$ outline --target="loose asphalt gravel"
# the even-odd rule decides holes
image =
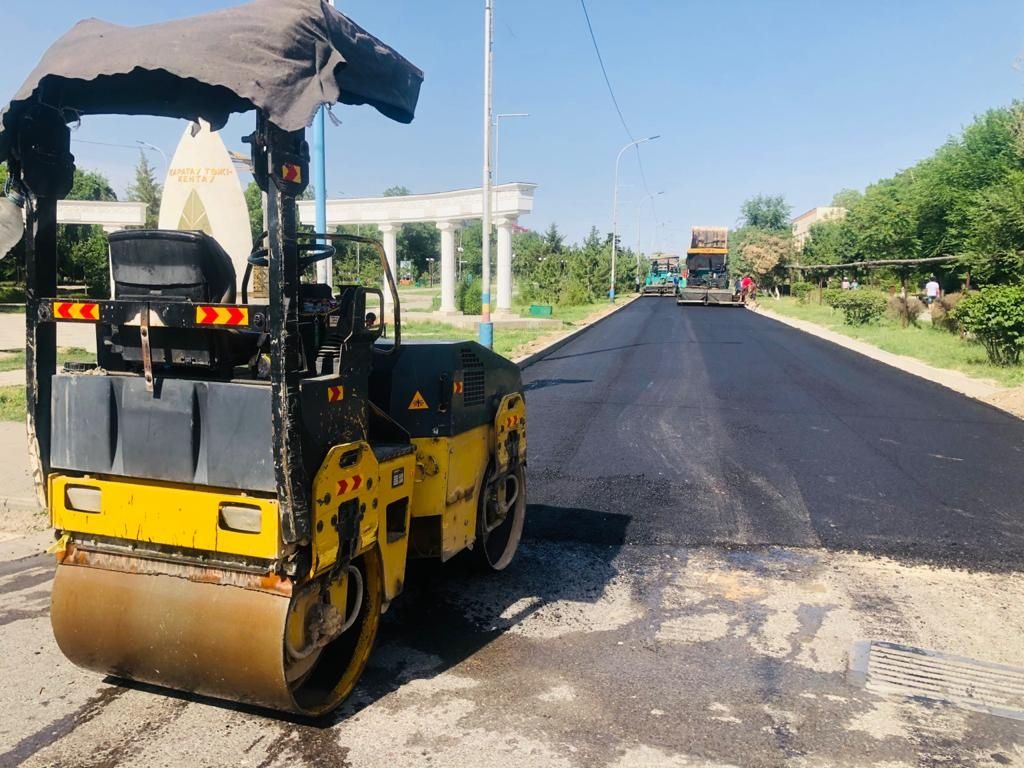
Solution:
[[[482,576],[463,563],[411,568],[405,593],[385,615],[378,647],[357,694],[331,718],[310,723],[102,677],[71,667],[56,650],[47,620],[51,559],[32,554],[46,538],[0,535],[0,766],[350,766],[357,768],[412,766],[533,766],[674,768],[744,766],[1024,767],[1024,722],[865,689],[846,677],[850,648],[858,640],[885,640],[1024,668],[1024,535],[1020,500],[1024,422],[754,314],[735,309],[678,308],[669,298],[636,301],[527,369],[530,515],[520,555],[503,574]]]

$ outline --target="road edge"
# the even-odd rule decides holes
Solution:
[[[1006,394],[1016,392],[1019,388],[1003,386],[992,380],[976,378],[957,370],[938,367],[908,356],[888,352],[867,342],[856,339],[809,321],[790,317],[775,312],[763,306],[749,309],[757,314],[879,362],[888,366],[946,388],[1020,419],[1024,419],[1024,407],[1002,399]]]
[[[613,306],[613,308],[591,321],[586,321],[581,325],[567,332],[562,336],[555,339],[543,347],[528,354],[513,360],[521,371],[538,362],[544,357],[558,350],[577,338],[585,332],[609,318],[642,297],[638,294],[619,304]]]

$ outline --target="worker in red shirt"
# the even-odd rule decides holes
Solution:
[[[756,284],[750,275],[744,275],[740,283],[741,296],[744,303],[754,299],[756,295]]]

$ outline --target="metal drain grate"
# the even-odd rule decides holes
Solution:
[[[881,641],[855,642],[850,658],[848,680],[874,692],[941,701],[966,709],[1024,721],[1024,670],[923,649]]]

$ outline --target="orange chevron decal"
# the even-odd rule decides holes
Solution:
[[[196,324],[203,325],[226,325],[231,326],[248,325],[249,321],[248,308],[231,306],[226,307],[206,306],[196,306]]]
[[[95,303],[55,302],[53,306],[53,313],[55,318],[66,320],[99,321],[99,305]]]
[[[344,390],[343,386],[338,385],[336,386],[329,386],[327,389],[327,398],[329,403],[341,402],[344,398]]]

